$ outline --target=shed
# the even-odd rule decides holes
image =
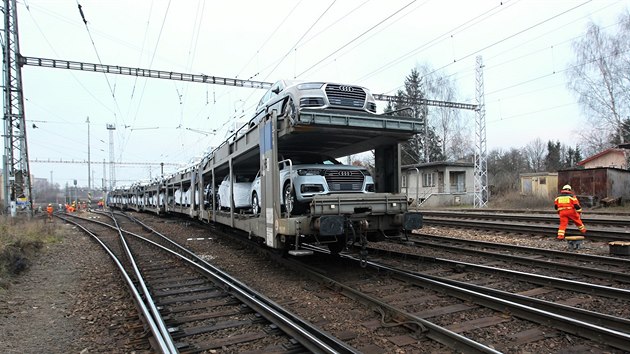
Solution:
[[[401,167],[401,192],[406,194],[409,200],[412,200],[412,205],[417,206],[419,205],[433,207],[438,207],[460,205],[474,205],[474,165],[469,162],[447,162],[443,161],[419,164],[407,165]]]
[[[538,172],[534,173],[524,173],[520,174],[521,188],[521,195],[529,195],[547,198],[553,198],[557,193],[558,177],[558,173],[554,172]]]
[[[598,167],[599,168],[577,169],[568,169],[558,171],[558,190],[565,184],[570,184],[573,190],[583,203],[588,206],[597,205],[603,198],[621,198],[621,200],[630,200],[630,171],[618,168]]]

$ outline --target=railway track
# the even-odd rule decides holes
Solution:
[[[335,353],[351,353],[356,351],[339,340],[305,322],[234,278],[215,268],[200,258],[145,225],[139,227],[137,222],[118,215],[109,222],[80,218],[73,215],[61,218],[73,223],[97,240],[110,255],[121,271],[140,311],[142,320],[151,334],[150,342],[155,351],[167,353],[192,353],[219,349],[237,352],[249,350],[253,351],[297,353],[302,352]],[[139,233],[130,231],[131,227]]]
[[[523,266],[527,268],[546,269],[549,274],[572,274],[571,277],[582,276],[596,278],[600,281],[610,281],[618,283],[620,287],[630,287],[630,259],[625,258],[593,255],[588,254],[555,250],[484,241],[461,239],[422,233],[414,233],[407,241],[392,241],[392,243],[403,245],[412,245],[411,252],[420,251],[416,254],[429,254],[434,257],[438,256],[438,251],[443,251],[446,257],[460,257],[464,255],[486,258],[487,263],[499,261],[503,262],[505,266],[516,265]],[[371,251],[379,253],[380,244],[375,244]]]
[[[416,272],[429,277],[439,276],[441,278],[455,280],[475,285],[483,285],[490,288],[517,293],[525,293],[558,303],[571,304],[587,310],[618,317],[630,318],[630,292],[628,283],[614,280],[616,272],[600,271],[598,276],[582,274],[581,267],[572,268],[568,267],[565,272],[559,272],[553,261],[539,264],[535,266],[528,264],[519,265],[512,261],[507,261],[502,257],[495,258],[490,254],[483,255],[477,254],[474,259],[460,260],[440,257],[432,251],[422,250],[433,255],[431,256],[418,255],[417,247],[401,246],[394,249],[374,248],[369,249],[372,258],[388,265]]]
[[[557,234],[558,224],[557,216],[545,214],[533,214],[529,215],[500,213],[433,211],[423,211],[423,221],[426,226],[439,226],[498,231],[512,233],[546,235],[553,237]],[[583,219],[588,230],[586,235],[588,239],[607,242],[612,241],[630,242],[630,217],[587,217]],[[567,231],[567,235],[581,235],[571,224]]]
[[[630,323],[627,319],[580,309],[562,304],[556,304],[526,296],[534,294],[534,290],[518,292],[504,291],[452,279],[446,273],[435,276],[422,272],[410,270],[410,260],[404,263],[404,269],[393,266],[381,260],[368,261],[367,272],[358,277],[354,268],[359,265],[359,258],[342,254],[341,258],[350,262],[351,266],[340,262],[307,262],[315,279],[338,289],[372,304],[388,310],[391,317],[402,323],[422,320],[463,335],[467,338],[487,347],[509,352],[537,352],[549,345],[560,351],[564,346],[567,350],[624,352],[630,348],[630,334],[627,329]],[[325,251],[314,246],[313,250]],[[510,282],[508,277],[502,282]],[[545,288],[537,287],[538,292]]]
[[[549,276],[521,275],[524,271],[490,273],[487,269],[489,261],[443,263],[442,260],[415,258],[410,254],[395,256],[389,251],[378,254],[376,249],[369,249],[368,268],[361,269],[357,260],[344,253],[339,257],[318,256],[296,260],[285,258],[252,244],[253,251],[236,250],[240,257],[247,258],[252,268],[238,269],[246,273],[256,269],[265,269],[260,274],[277,279],[272,273],[279,272],[289,287],[296,275],[310,278],[303,288],[311,298],[306,302],[294,296],[282,301],[293,312],[307,306],[322,306],[318,303],[342,295],[352,302],[358,302],[370,313],[354,319],[351,325],[363,328],[393,345],[386,351],[453,352],[554,352],[571,349],[581,351],[620,353],[630,349],[630,322],[613,311],[601,311],[590,304],[616,304],[610,308],[629,309],[627,290],[606,285],[580,284],[586,277],[580,273],[570,273],[564,285]],[[375,350],[360,337],[348,333],[349,323],[341,321],[347,310],[356,314],[358,310],[334,300],[338,307],[334,315],[329,314],[322,308],[318,319],[309,317],[319,328],[326,328],[336,336],[343,339],[352,350],[367,352]],[[208,244],[191,242],[192,250],[204,259],[213,258],[218,250],[208,253]],[[142,225],[120,220],[124,232],[142,233]],[[157,265],[152,271],[167,278],[164,268],[171,269],[170,263]],[[179,241],[194,238],[195,233],[186,231],[173,236]],[[611,271],[621,271],[624,263],[607,265]],[[158,221],[165,224],[180,223],[192,226],[188,221]],[[148,234],[144,232],[146,237],[160,243],[154,233]],[[597,275],[600,282],[611,282],[604,275]],[[474,248],[456,244],[454,248]],[[220,237],[213,228],[212,238]],[[490,250],[497,255],[505,251]],[[167,325],[177,327],[173,323],[166,321]],[[530,264],[521,267],[532,269]],[[549,283],[558,283],[555,288]],[[271,258],[275,266],[268,263]]]

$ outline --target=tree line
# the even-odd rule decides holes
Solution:
[[[586,157],[630,141],[630,48],[630,13],[625,12],[620,16],[614,29],[607,32],[599,25],[593,22],[589,23],[583,36],[572,43],[575,57],[567,72],[567,88],[575,94],[591,129],[580,130],[581,142],[575,146],[568,146],[559,141],[543,141],[537,137],[523,148],[495,149],[488,152],[487,161],[489,187],[492,194],[496,195],[520,190],[520,174],[534,172],[554,172],[563,169],[576,167],[578,162]],[[402,145],[402,165],[439,161],[474,161],[474,143],[472,121],[462,119],[459,110],[408,103],[428,98],[443,101],[457,101],[457,91],[454,83],[448,76],[438,73],[425,63],[412,69],[405,79],[403,88],[396,93],[397,101],[388,103],[385,114],[410,116],[424,123],[424,132],[415,136]]]

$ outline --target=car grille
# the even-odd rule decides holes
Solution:
[[[361,171],[345,170],[330,170],[325,172],[325,178],[327,182],[329,191],[333,192],[340,191],[342,192],[347,191],[362,191],[364,180],[364,176]]]
[[[362,88],[353,86],[342,85],[328,84],[325,89],[330,105],[332,106],[355,109],[363,109],[366,98],[366,92]]]

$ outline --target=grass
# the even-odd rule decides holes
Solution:
[[[554,210],[554,199],[541,197],[540,196],[524,195],[516,192],[498,196],[493,196],[488,203],[488,207],[492,209],[534,209],[541,210],[547,209]]]
[[[498,196],[493,196],[488,203],[488,208],[493,209],[519,209],[542,210],[554,210],[554,202],[555,196],[551,198],[545,198],[537,196],[523,195],[517,192]],[[625,213],[630,212],[630,203],[626,202],[621,205],[615,206],[605,207],[598,205],[591,207],[583,206],[584,210],[591,211],[596,211],[616,213]]]
[[[21,217],[12,218],[4,216],[0,218],[0,288],[5,288],[10,277],[27,269],[31,265],[31,260],[45,244],[50,243],[58,242],[60,238],[53,224],[43,222],[43,220],[39,218],[26,219]]]

